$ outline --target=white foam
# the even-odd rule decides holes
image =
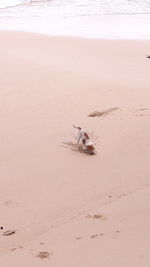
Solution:
[[[0,0],[0,8],[4,8],[18,5],[23,3],[23,1],[21,0]]]
[[[1,9],[0,12],[1,19],[0,30],[11,30],[28,31],[52,35],[76,36],[92,38],[115,39],[150,39],[150,1],[148,0],[110,0],[62,0],[43,0],[38,1],[34,0],[0,0],[0,3],[14,3],[12,4],[30,3],[27,5],[22,5],[9,9]]]

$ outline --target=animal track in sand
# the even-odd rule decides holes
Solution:
[[[85,216],[86,218],[97,219],[106,220],[106,216],[102,214],[97,214],[91,215],[89,214]]]
[[[105,235],[102,233],[97,233],[99,234],[94,234],[88,237],[92,239],[94,238],[98,238],[97,237],[101,236],[101,237]],[[75,238],[77,240],[81,240],[83,238],[80,236]],[[116,232],[117,232],[117,231],[116,230]]]
[[[14,251],[18,249],[23,249],[22,245],[21,247],[20,245],[17,249],[16,247],[11,249],[11,251]]]
[[[98,237],[98,234],[94,234],[89,238],[94,238]]]
[[[141,109],[137,109],[137,111],[144,111],[149,109],[146,108],[139,108]]]
[[[94,234],[91,236],[90,237],[91,239],[95,238],[99,236],[104,236],[104,234],[102,233],[98,234]]]
[[[11,251],[13,251],[17,250],[17,248],[12,248]]]
[[[81,240],[81,235],[80,237],[76,237],[76,240]]]
[[[150,116],[150,114],[149,112],[148,114],[149,110],[150,109],[142,107],[138,109],[136,109],[135,114],[136,118],[137,117]]]
[[[14,200],[10,199],[5,201],[4,202],[6,206],[11,206],[9,205],[13,204],[13,201]]]
[[[113,107],[115,108],[109,108],[105,110],[99,111],[94,111],[89,114],[88,117],[98,117],[103,116],[103,117],[108,115],[114,111],[118,110],[120,108],[116,107]]]

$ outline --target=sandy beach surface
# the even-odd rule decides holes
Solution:
[[[143,267],[150,266],[150,119],[150,61],[147,57],[150,53],[150,41],[111,41],[70,38],[55,38],[34,34],[7,32],[0,32],[0,39],[0,130],[1,147],[0,152],[0,227],[4,227],[0,231],[0,266],[7,267],[45,266],[62,267]],[[73,123],[82,127],[88,131],[92,140],[96,144],[97,156],[91,156],[75,151],[63,142],[74,142],[77,131],[72,127]],[[92,111],[107,111],[105,116],[93,117],[87,117]],[[15,234],[8,236],[2,234],[8,230],[17,230]],[[108,109],[117,108],[113,111]]]

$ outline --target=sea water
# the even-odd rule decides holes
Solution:
[[[150,0],[75,0],[4,0],[0,0],[0,30],[7,30],[28,31],[51,35],[68,36],[75,36],[91,38],[112,39],[150,39]]]

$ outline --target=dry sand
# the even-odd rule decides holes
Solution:
[[[31,34],[7,32],[0,32],[0,119],[1,126],[0,135],[1,144],[0,153],[0,226],[4,228],[0,232],[0,267],[37,267],[42,266],[69,267],[150,267],[150,261],[150,156],[150,60],[146,57],[150,52],[150,41],[106,41],[63,38],[54,38]],[[72,150],[70,146],[65,146],[62,142],[72,142],[77,131],[71,126],[74,123],[88,130],[96,144],[97,156],[90,156]],[[100,111],[119,108],[106,116],[88,117],[91,112]],[[8,236],[3,236],[3,232],[8,230],[17,230],[15,234]]]

